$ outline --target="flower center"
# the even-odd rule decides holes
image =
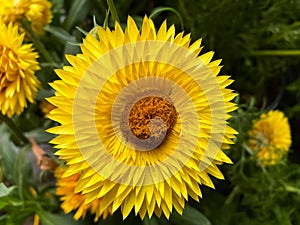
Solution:
[[[160,144],[170,132],[176,122],[177,114],[174,106],[168,101],[164,98],[160,97],[148,96],[140,99],[132,106],[129,112],[128,118],[128,122],[129,128],[134,135],[136,137],[141,140],[149,139],[149,141],[154,141],[160,140]]]

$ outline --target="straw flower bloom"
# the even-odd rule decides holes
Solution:
[[[277,163],[284,155],[286,155],[291,145],[291,138],[290,127],[287,119],[282,112],[276,110],[272,110],[267,113],[262,114],[258,120],[254,122],[252,130],[249,133],[249,145],[257,154],[258,159],[262,161],[264,165],[273,165]]]
[[[111,212],[110,208],[100,213],[100,205],[101,199],[96,199],[88,204],[84,204],[86,196],[81,193],[75,193],[75,188],[79,178],[80,178],[80,174],[75,174],[67,177],[63,177],[64,172],[65,168],[59,167],[55,170],[55,175],[57,179],[57,184],[56,195],[61,196],[60,198],[62,202],[61,207],[65,213],[69,213],[74,210],[77,212],[74,215],[74,219],[77,220],[86,216],[87,212],[90,212],[91,214],[95,214],[94,222],[97,222],[100,216],[102,216],[104,220]]]
[[[117,22],[114,30],[98,28],[98,39],[91,35],[87,35],[81,46],[82,53],[75,56],[68,55],[67,58],[71,65],[55,71],[61,79],[50,84],[56,91],[56,95],[48,100],[58,108],[51,111],[49,117],[62,125],[48,129],[58,136],[51,141],[59,150],[55,153],[68,164],[64,176],[69,176],[81,173],[75,188],[75,193],[83,193],[86,197],[84,204],[88,204],[101,197],[100,208],[101,212],[112,206],[112,213],[119,208],[125,219],[132,210],[143,219],[147,213],[151,217],[154,213],[158,216],[165,215],[168,219],[173,208],[181,214],[189,196],[198,201],[201,194],[200,185],[214,187],[209,175],[222,179],[224,178],[217,165],[232,162],[221,150],[229,147],[237,132],[227,125],[228,113],[236,109],[236,104],[229,102],[237,95],[225,87],[233,82],[229,76],[217,76],[221,68],[221,60],[211,61],[213,52],[199,55],[201,39],[191,44],[191,36],[180,33],[176,35],[174,26],[167,28],[166,20],[160,27],[157,32],[151,19],[145,17],[140,31],[131,17],[129,16],[125,32]]]
[[[34,52],[31,44],[22,44],[24,38],[24,34],[18,34],[18,27],[11,24],[11,22],[7,27],[3,22],[0,26],[0,76],[0,105],[1,113],[11,118],[14,114],[18,115],[22,113],[27,104],[26,100],[33,103],[40,83],[34,73],[40,69],[39,65],[37,61],[38,53]]]
[[[53,17],[51,9],[52,3],[46,0],[6,0],[2,2],[0,8],[0,18],[7,24],[11,22],[18,22],[18,20],[25,18],[30,22],[31,22],[31,26],[34,32],[41,34],[43,33],[43,26],[49,24]]]
[[[56,108],[56,107],[44,99],[39,103],[39,108],[46,118],[47,117],[48,117],[50,111]]]

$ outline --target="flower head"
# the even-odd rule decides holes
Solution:
[[[31,44],[22,44],[24,38],[24,34],[19,35],[17,26],[14,26],[10,23],[7,27],[4,23],[0,23],[0,93],[0,105],[1,113],[11,118],[14,114],[20,114],[27,105],[26,99],[33,104],[39,85],[39,82],[34,73],[40,69],[39,65],[36,59],[38,58],[38,53],[34,52]]]
[[[277,163],[288,151],[291,145],[291,138],[290,127],[287,119],[282,112],[276,110],[274,111],[272,110],[267,113],[262,114],[258,120],[254,122],[252,130],[249,133],[249,146],[257,153],[257,157],[266,165],[272,165]]]
[[[96,199],[88,204],[84,204],[86,198],[84,194],[80,193],[75,193],[75,188],[79,178],[80,174],[76,174],[66,177],[63,176],[65,168],[59,167],[55,171],[55,175],[57,179],[57,184],[56,195],[61,196],[61,200],[62,202],[61,207],[65,213],[69,213],[74,210],[77,210],[73,218],[77,220],[85,217],[86,213],[89,212],[95,215],[94,221],[97,222],[102,215],[104,220],[111,212],[110,208],[101,212],[100,207],[101,199]]]
[[[19,1],[11,0],[6,0],[1,3],[0,10],[0,18],[7,24],[11,22],[18,22],[19,19],[25,18],[31,22],[31,26],[34,32],[41,34],[43,33],[43,26],[50,23],[53,17],[51,9],[51,2],[44,0],[17,0]]]
[[[214,53],[210,52],[199,56],[201,39],[190,45],[191,37],[180,32],[177,36],[173,25],[168,29],[165,21],[157,32],[151,19],[145,18],[140,32],[131,16],[129,16],[125,32],[117,22],[114,30],[98,28],[98,39],[88,34],[81,45],[82,54],[66,57],[71,65],[55,71],[61,79],[50,84],[56,91],[56,95],[48,100],[58,108],[51,111],[49,117],[62,125],[52,128],[48,131],[59,135],[51,141],[59,150],[55,153],[63,160],[67,161],[66,177],[81,172],[75,191],[86,194],[85,205],[99,198],[103,198],[100,204],[101,210],[111,207],[113,212],[120,208],[124,218],[133,210],[143,218],[147,214],[151,217],[154,213],[158,216],[164,215],[168,218],[174,207],[181,214],[189,196],[197,200],[202,196],[199,185],[214,186],[208,174],[223,180],[223,175],[216,166],[224,162],[231,163],[230,159],[222,152],[221,148],[227,148],[236,132],[227,125],[228,113],[236,109],[235,104],[229,102],[237,95],[225,87],[233,82],[228,76],[217,76],[221,68],[220,60],[211,61]]]

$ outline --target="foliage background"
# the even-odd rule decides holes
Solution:
[[[123,222],[119,213],[104,221],[100,221],[96,224],[196,224],[232,225],[279,224],[287,225],[300,223],[300,154],[298,150],[300,146],[300,118],[300,79],[299,75],[300,55],[300,2],[295,0],[209,0],[167,0],[163,1],[147,0],[120,0],[115,1],[121,22],[126,20],[128,14],[140,22],[145,14],[150,15],[163,7],[173,8],[181,15],[186,33],[191,32],[194,40],[203,37],[204,51],[215,50],[215,58],[222,58],[224,66],[222,72],[233,76],[235,82],[231,87],[240,94],[236,100],[240,107],[230,122],[239,132],[235,145],[227,152],[236,164],[221,167],[226,177],[225,181],[214,180],[216,191],[203,186],[204,198],[199,204],[190,200],[183,217],[174,213],[169,221],[163,218],[141,221],[132,215]],[[42,224],[92,224],[93,217],[89,216],[84,220],[76,222],[72,219],[72,215],[64,215],[59,206],[59,201],[55,194],[55,183],[51,173],[39,171],[28,147],[21,147],[18,140],[5,125],[1,123],[0,130],[1,181],[0,190],[0,224],[22,224],[35,214],[39,214]],[[51,25],[45,27],[46,34],[40,39],[56,62],[49,63],[41,56],[40,61],[43,68],[37,75],[44,88],[38,93],[36,105],[30,105],[20,117],[15,117],[14,121],[27,136],[34,137],[48,152],[51,157],[53,153],[47,142],[52,138],[44,130],[54,125],[50,120],[45,119],[38,105],[45,97],[53,96],[53,92],[48,83],[58,78],[52,70],[67,64],[64,54],[75,54],[79,52],[79,44],[84,36],[80,30],[88,31],[94,27],[94,16],[97,23],[102,25],[106,15],[107,5],[105,0],[52,0],[54,17]],[[257,118],[263,112],[275,108],[284,111],[288,117],[291,126],[293,143],[289,155],[277,165],[267,168],[261,165],[254,155],[249,152],[246,145],[248,131],[251,127],[253,119]],[[178,32],[181,28],[180,19],[176,13],[166,9],[153,18],[155,23],[159,24],[167,17],[168,25],[175,23]],[[113,25],[110,19],[109,26]]]

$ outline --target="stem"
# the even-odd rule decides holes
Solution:
[[[112,18],[113,20],[118,22],[119,24],[120,22],[116,8],[114,3],[113,0],[107,0],[108,8],[109,6],[109,11],[111,12]]]
[[[256,50],[258,51],[254,51],[250,53],[250,55],[255,56],[299,56],[300,54],[300,50]]]
[[[107,9],[105,19],[103,25],[103,26],[104,29],[105,31],[108,26],[109,15],[110,11],[108,10]]]
[[[16,135],[21,141],[25,144],[29,143],[29,140],[24,136],[22,131],[21,131],[19,127],[17,127],[13,121],[9,118],[8,117],[3,115],[0,112],[0,120],[2,120]]]
[[[55,62],[51,55],[48,52],[41,41],[39,39],[36,34],[35,34],[31,28],[31,27],[28,21],[26,20],[21,20],[21,23],[23,28],[30,37],[30,38],[34,44],[37,49],[41,54],[47,62],[52,63],[54,64]]]
[[[239,186],[235,186],[234,188],[227,198],[224,203],[224,205],[228,205],[228,204],[232,203],[233,200],[235,196],[239,193],[240,189]]]
[[[246,145],[248,144],[243,143],[242,146],[252,157],[254,155],[254,151],[253,153],[252,149],[251,149]]]

